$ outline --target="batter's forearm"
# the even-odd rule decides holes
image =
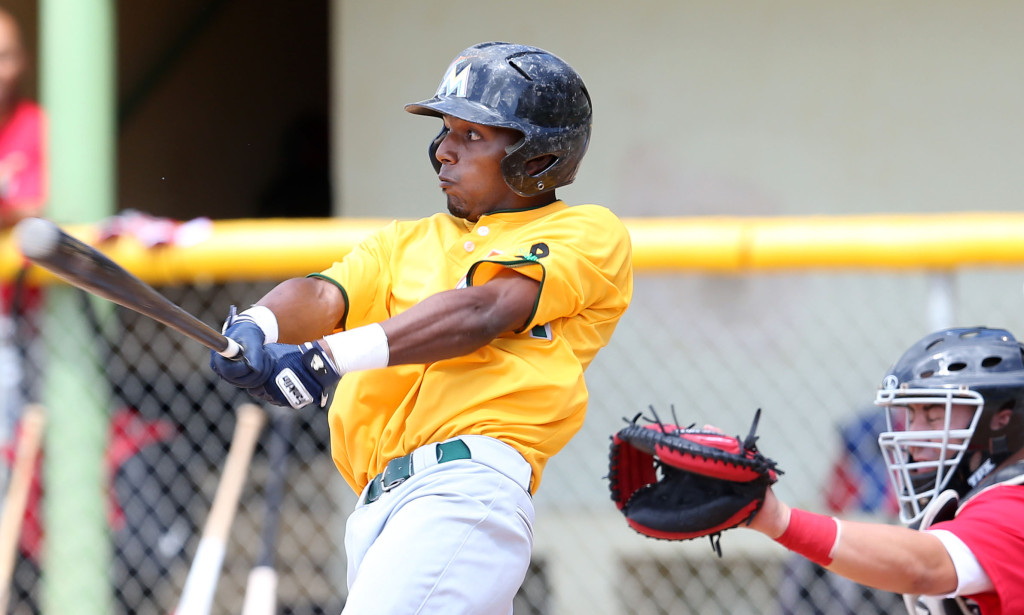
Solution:
[[[394,365],[430,363],[468,354],[484,346],[503,333],[524,327],[532,312],[539,286],[534,280],[510,273],[497,277],[483,286],[441,292],[382,322],[327,336],[322,344],[343,374],[350,369],[369,369]]]
[[[404,312],[381,323],[389,341],[390,351],[390,365],[432,362],[468,354],[482,347],[504,333],[519,330],[527,325],[536,307],[540,287],[537,281],[511,270],[504,270],[482,285],[446,291],[431,296]]]
[[[508,269],[498,274],[483,285],[440,292],[384,321],[325,336],[321,344],[343,374],[350,370],[369,369],[406,364],[423,364],[466,355],[489,343],[501,334],[524,328],[534,313],[540,287],[538,282]],[[300,304],[293,304],[298,294],[311,288],[306,283],[295,282],[270,294],[260,304],[277,306],[282,310],[295,310]],[[329,283],[313,279],[320,284],[319,291],[324,293],[327,306],[334,311],[331,318],[341,318],[344,310],[343,299],[331,304],[333,288],[339,298],[343,294]],[[307,322],[305,332],[324,326],[324,321]],[[318,339],[320,335],[302,340]]]
[[[481,300],[480,293],[465,290],[447,291],[430,297],[405,312],[381,323],[389,341],[391,365],[432,362],[469,354],[485,345],[510,328],[505,321],[495,316],[493,303]]]

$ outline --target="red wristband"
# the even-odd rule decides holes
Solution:
[[[822,566],[831,565],[833,553],[839,542],[839,522],[834,518],[797,509],[792,509],[789,523],[783,534],[774,540],[790,550],[801,555]]]

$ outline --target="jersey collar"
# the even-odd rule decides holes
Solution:
[[[526,223],[562,210],[569,206],[559,199],[548,204],[532,208],[509,210],[496,210],[480,216],[475,226],[488,223],[488,220],[492,221],[496,220],[508,223]]]

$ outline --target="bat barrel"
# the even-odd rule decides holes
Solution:
[[[70,236],[50,221],[40,218],[28,218],[18,223],[15,233],[21,252],[32,262],[50,271],[74,286],[149,317],[185,335],[228,358],[242,355],[239,345],[169,300],[147,284],[92,247]]]

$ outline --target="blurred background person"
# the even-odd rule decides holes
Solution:
[[[46,200],[45,116],[40,107],[22,94],[22,81],[28,66],[28,56],[23,46],[20,25],[10,13],[0,7],[0,232],[8,231],[22,218],[41,214]],[[5,376],[0,384],[0,441],[7,442],[23,406],[33,395],[31,370],[26,368],[34,353],[32,340],[37,339],[34,315],[40,303],[40,288],[24,284],[24,267],[20,276],[2,283],[2,313],[0,317],[0,370]]]
[[[0,8],[0,228],[8,229],[24,217],[38,215],[42,211],[46,196],[45,147],[44,139],[45,117],[39,105],[22,94],[22,80],[28,65],[28,57],[23,46],[20,26],[10,13]]]
[[[0,236],[5,236],[22,218],[42,215],[47,195],[46,171],[45,116],[40,106],[23,93],[23,80],[29,65],[29,56],[24,46],[21,26],[10,12],[0,7]],[[0,464],[1,486],[6,491],[17,423],[26,403],[34,399],[38,333],[37,315],[41,301],[41,289],[25,282],[26,265],[14,279],[0,281],[0,371],[4,376],[0,381],[0,442],[5,452],[5,463]],[[38,576],[38,569],[24,557],[19,556],[12,588],[12,605],[16,608],[27,608],[28,612],[38,612],[30,596]],[[36,542],[30,523],[22,537],[23,544]],[[33,484],[33,493],[38,492],[38,484]]]

